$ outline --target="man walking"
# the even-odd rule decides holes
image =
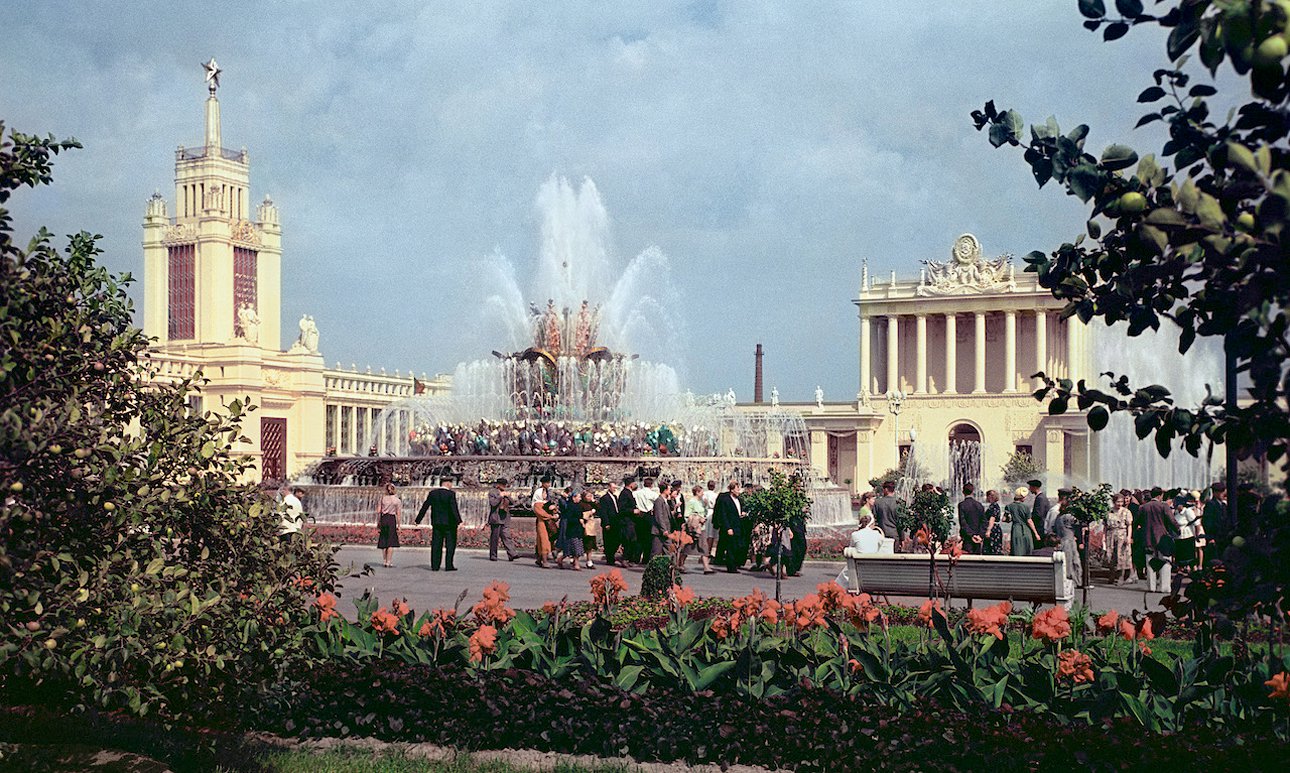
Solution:
[[[617,555],[619,548],[622,543],[622,518],[619,508],[618,484],[611,480],[606,491],[597,502],[596,512],[599,519],[606,563],[612,566],[625,566],[625,563],[618,560]]]
[[[725,560],[727,573],[738,573],[739,568],[744,562],[742,546],[742,512],[738,497],[740,490],[738,481],[731,481],[728,485],[727,491],[719,494],[714,505],[713,518],[718,537],[718,552]]]
[[[637,514],[634,495],[639,484],[634,477],[628,476],[624,478],[623,488],[618,495],[618,504],[620,519],[619,525],[621,529],[620,539],[625,563],[629,566],[640,562],[639,542],[636,521]]]
[[[663,487],[660,495],[655,498],[652,506],[651,531],[651,539],[649,555],[651,559],[656,556],[666,554],[668,540],[667,535],[671,527],[673,503],[678,490],[668,487]]]
[[[514,561],[519,557],[513,548],[509,531],[511,515],[512,500],[505,492],[507,481],[503,477],[496,480],[494,489],[490,490],[488,497],[489,505],[488,523],[490,532],[489,537],[489,560],[498,561],[498,549],[499,541],[506,552],[509,561]]]
[[[633,518],[637,539],[636,552],[640,557],[641,564],[647,561],[650,555],[652,539],[652,533],[653,505],[660,495],[659,491],[654,488],[655,482],[654,478],[647,477],[642,480],[642,485],[633,491],[635,506]]]
[[[430,515],[430,523],[432,527],[431,571],[439,571],[442,564],[445,571],[456,571],[454,560],[458,528],[461,520],[456,494],[453,490],[453,478],[445,478],[439,486],[429,492],[414,522],[420,524],[429,509]]]
[[[1041,539],[1046,538],[1050,535],[1045,526],[1051,507],[1050,500],[1042,490],[1042,482],[1037,479],[1031,479],[1027,484],[1031,493],[1034,497],[1033,505],[1031,513],[1031,520]]]
[[[961,488],[965,498],[958,504],[958,512],[961,537],[965,548],[973,554],[982,554],[984,549],[986,520],[985,510],[981,503],[974,497],[974,484],[968,483]]]
[[[896,486],[894,481],[887,480],[882,483],[882,496],[874,500],[873,511],[878,528],[882,530],[885,537],[892,539],[896,542],[896,548],[900,549],[898,518],[899,512],[898,501],[894,495]]]
[[[1171,563],[1174,551],[1172,545],[1173,520],[1170,508],[1163,500],[1163,490],[1158,486],[1152,488],[1150,493],[1151,499],[1140,507],[1145,524],[1148,590],[1152,592],[1169,592],[1171,588]]]

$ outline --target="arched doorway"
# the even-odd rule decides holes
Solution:
[[[951,425],[948,435],[950,483],[951,497],[957,499],[966,483],[970,483],[979,490],[982,482],[982,436],[979,428],[969,422],[959,422]]]

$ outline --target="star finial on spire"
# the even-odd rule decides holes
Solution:
[[[210,94],[214,95],[219,85],[219,76],[222,71],[219,67],[215,59],[213,57],[201,66],[205,69],[205,79],[207,83]]]

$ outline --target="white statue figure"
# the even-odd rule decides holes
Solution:
[[[299,324],[299,335],[295,345],[291,348],[297,352],[301,349],[310,354],[318,354],[318,341],[319,333],[311,315],[303,315]]]
[[[824,397],[822,388],[817,384],[815,391],[815,398],[816,404],[818,408],[824,408]]]
[[[249,304],[242,304],[237,310],[238,321],[241,328],[241,338],[250,343],[257,345],[260,325],[260,320],[254,308]]]
[[[732,407],[736,405],[737,400],[735,391],[731,387],[727,392],[725,396],[725,400],[728,405]]]
[[[779,407],[779,391],[777,387],[772,387],[771,394],[771,399],[772,407]]]

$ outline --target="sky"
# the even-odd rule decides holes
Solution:
[[[1038,190],[1017,150],[994,150],[968,116],[990,99],[1034,122],[1054,114],[1064,130],[1087,122],[1091,153],[1115,142],[1160,147],[1158,128],[1132,129],[1145,108],[1134,100],[1165,60],[1160,31],[1145,27],[1112,44],[1081,28],[1075,0],[957,0],[953,2],[701,2],[342,3],[13,2],[0,5],[0,119],[22,132],[76,137],[86,148],[58,158],[53,186],[10,201],[21,239],[43,224],[59,235],[84,230],[102,234],[103,263],[142,278],[142,221],[146,199],[160,189],[174,214],[173,150],[201,144],[205,90],[200,63],[213,56],[223,69],[220,92],[224,146],[250,150],[252,201],[272,195],[283,229],[283,341],[293,341],[301,314],[314,316],[326,362],[434,374],[507,345],[485,307],[499,262],[513,268],[529,299],[542,242],[541,189],[552,177],[593,181],[608,216],[609,260],[622,267],[648,249],[650,273],[638,292],[654,292],[669,328],[638,348],[674,366],[693,392],[752,394],[754,346],[764,345],[766,389],[777,385],[784,401],[812,401],[817,383],[828,400],[854,399],[858,381],[856,296],[863,259],[876,276],[916,276],[922,260],[944,260],[959,233],[974,233],[989,256],[1051,249],[1080,233],[1087,212],[1053,186]],[[142,281],[132,291],[141,308]]]

